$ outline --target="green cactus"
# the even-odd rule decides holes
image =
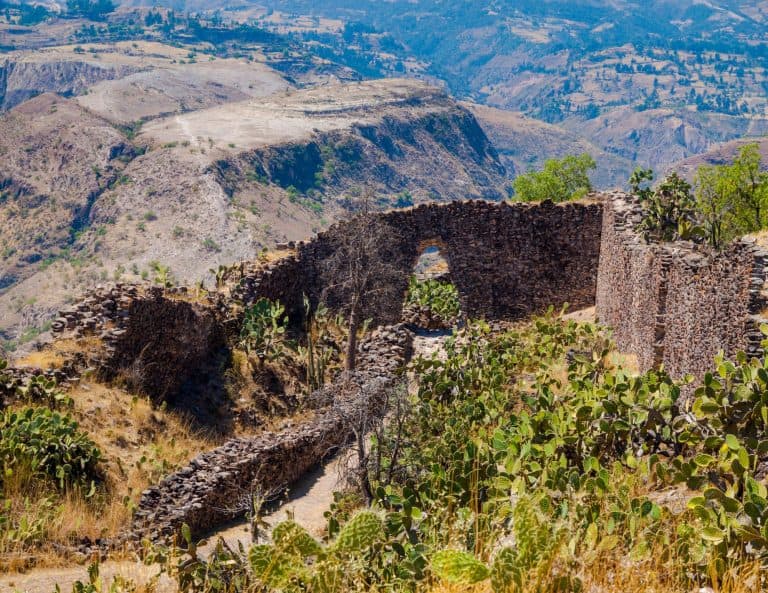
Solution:
[[[332,549],[334,552],[349,553],[353,554],[363,552],[382,539],[384,528],[383,520],[375,513],[370,511],[361,511],[354,516],[342,529]]]
[[[434,573],[441,578],[451,583],[468,585],[480,582],[488,578],[489,574],[488,568],[469,553],[456,550],[444,550],[438,552],[433,556],[431,565]]]
[[[262,298],[246,310],[240,336],[240,346],[249,354],[254,353],[262,363],[266,360],[274,360],[280,357],[284,351],[284,336],[288,322],[288,318],[285,314],[285,308],[279,301],[273,302],[268,299]]]
[[[327,560],[318,563],[315,567],[314,574],[311,583],[311,591],[314,593],[340,593],[346,590],[346,583],[345,574],[342,565],[332,560]]]
[[[314,556],[320,556],[323,552],[323,548],[305,529],[293,521],[286,521],[277,525],[272,532],[272,537],[276,548],[285,553],[298,556],[304,559]]]
[[[493,593],[511,593],[522,589],[522,575],[517,560],[517,555],[514,549],[509,547],[505,547],[498,552],[494,560],[491,571],[491,582]]]
[[[303,301],[305,316],[306,347],[298,346],[297,351],[300,357],[306,362],[306,383],[311,392],[324,386],[327,366],[331,358],[331,351],[323,345],[324,340],[328,335],[328,328],[330,321],[327,308],[321,304],[314,310],[308,297],[304,294]]]
[[[261,582],[270,587],[279,587],[285,583],[295,574],[304,567],[300,562],[297,563],[294,558],[270,545],[263,544],[253,546],[250,550],[248,555],[250,564],[254,574]]]

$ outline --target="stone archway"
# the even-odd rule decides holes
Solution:
[[[421,239],[416,246],[414,262],[410,271],[408,289],[404,298],[402,319],[413,329],[431,331],[449,331],[460,323],[463,310],[459,293],[452,280],[451,266],[447,256],[448,248],[442,238]]]

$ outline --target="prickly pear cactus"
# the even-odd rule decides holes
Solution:
[[[434,573],[441,578],[451,583],[468,585],[480,582],[488,578],[489,574],[488,568],[470,554],[465,552],[454,550],[444,550],[437,553],[433,556],[431,566]]]
[[[272,533],[272,538],[276,547],[283,552],[300,557],[304,559],[314,556],[320,556],[323,552],[323,548],[306,530],[294,521],[287,521],[279,524],[275,527]]]
[[[283,584],[295,573],[304,567],[295,562],[293,558],[270,545],[254,545],[249,552],[249,561],[254,574],[261,582],[270,587],[279,587]]]
[[[491,582],[493,593],[513,593],[522,589],[522,584],[521,573],[517,561],[517,555],[514,549],[509,547],[505,547],[498,552],[494,560],[491,571]]]
[[[356,514],[342,529],[333,547],[333,551],[343,553],[360,554],[382,539],[384,528],[383,522],[380,517],[372,511],[363,511]]]
[[[346,588],[346,583],[344,571],[341,564],[333,560],[319,562],[315,567],[314,573],[311,584],[311,589],[312,593],[342,593]]]

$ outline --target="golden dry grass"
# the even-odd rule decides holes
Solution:
[[[34,351],[15,361],[13,366],[37,368],[44,370],[61,368],[61,366],[75,354],[80,353],[87,355],[99,352],[103,346],[100,338],[93,336],[88,337],[60,339],[53,342],[40,351]]]
[[[117,536],[130,524],[132,509],[145,489],[201,452],[212,448],[218,444],[212,437],[192,428],[189,422],[175,413],[160,409],[154,409],[146,398],[133,396],[121,389],[97,383],[82,383],[68,393],[75,404],[70,413],[98,446],[103,456],[102,468],[104,479],[96,495],[87,501],[79,492],[58,494],[49,483],[31,480],[18,471],[17,479],[5,480],[3,495],[12,505],[9,516],[28,523],[44,517],[43,538],[47,545],[40,547],[31,541],[0,549],[0,560],[6,570],[20,570],[31,566],[61,566],[72,561],[56,550],[57,545]]]
[[[715,579],[711,585],[705,584],[694,585],[671,573],[668,567],[658,562],[628,563],[625,557],[618,555],[608,555],[584,568],[579,576],[582,582],[584,593],[694,593],[710,591],[717,593],[757,593],[764,590],[759,587],[761,569],[758,563],[745,563],[733,569],[720,579]],[[429,589],[429,593],[494,593],[489,580],[475,585],[460,585],[445,583],[439,583]],[[548,593],[556,590],[555,584],[546,577],[541,580],[529,580],[518,593]]]

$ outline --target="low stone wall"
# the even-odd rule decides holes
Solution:
[[[349,441],[352,435],[352,428],[361,417],[379,417],[388,393],[397,383],[397,372],[410,357],[413,335],[402,326],[378,329],[361,347],[358,370],[354,374],[341,376],[331,385],[311,395],[307,402],[321,406],[313,418],[297,427],[292,426],[278,433],[269,433],[255,438],[231,440],[222,446],[197,457],[188,465],[144,493],[134,516],[132,535],[135,539],[148,538],[153,541],[168,540],[177,535],[185,522],[196,538],[229,520],[245,514],[250,496],[257,492],[265,493],[279,491],[297,480],[306,472]]]
[[[713,358],[722,350],[729,358],[744,350],[754,356],[762,354],[759,324],[765,321],[761,315],[766,303],[765,285],[766,281],[765,265],[768,260],[768,253],[746,240],[737,241],[719,253],[685,242],[660,244],[646,242],[635,229],[641,218],[640,205],[631,197],[618,192],[605,199],[601,252],[596,299],[597,316],[602,323],[611,327],[619,349],[637,356],[642,371],[663,365],[675,378],[690,374],[700,377],[712,368]]]

